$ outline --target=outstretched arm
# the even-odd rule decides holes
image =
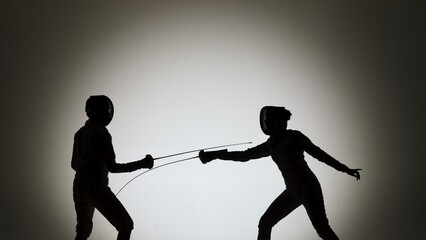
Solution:
[[[226,160],[230,160],[235,161],[244,162],[248,161],[252,159],[256,159],[264,157],[269,156],[269,152],[268,150],[267,143],[264,143],[259,145],[252,148],[250,148],[244,151],[236,151],[228,152],[228,150],[210,151],[206,152],[202,150],[202,151],[199,152],[199,157],[202,163],[204,164],[213,160],[217,159]]]
[[[310,139],[302,134],[302,140],[304,148],[305,151],[310,155],[320,161],[334,168],[339,171],[344,172],[351,176],[355,177],[358,180],[360,180],[360,173],[359,171],[363,169],[352,169],[341,163],[317,146],[310,141]]]
[[[154,164],[154,160],[152,156],[151,155],[147,155],[144,159],[127,163],[118,163],[114,162],[107,165],[108,171],[112,173],[130,172],[135,171],[142,168],[147,168],[151,169],[152,168]]]

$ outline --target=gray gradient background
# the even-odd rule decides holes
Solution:
[[[330,222],[341,239],[352,240],[415,240],[426,239],[426,209],[424,145],[424,68],[422,61],[424,25],[419,4],[414,1],[331,1],[322,2],[300,1],[151,1],[2,1],[0,9],[1,128],[1,239],[73,239],[75,221],[71,189],[73,174],[70,163],[73,133],[85,122],[84,101],[90,94],[106,94],[112,98],[116,107],[116,116],[109,127],[120,163],[135,160],[150,152],[154,157],[200,147],[252,140],[256,145],[265,140],[258,126],[258,111],[264,104],[285,105],[295,113],[289,127],[299,129],[332,155],[351,167],[364,168],[360,183],[307,157],[308,161],[322,183]],[[255,239],[258,219],[269,204],[283,189],[281,177],[271,160],[243,164],[215,162],[204,167],[196,161],[149,173],[125,189],[119,196],[135,221],[134,239]],[[299,209],[274,228],[273,239],[317,239],[316,235],[303,210]],[[115,230],[97,213],[92,239],[115,239]],[[111,187],[115,192],[136,173],[111,175]]]

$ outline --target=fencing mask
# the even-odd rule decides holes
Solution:
[[[106,126],[110,123],[113,117],[114,113],[114,107],[112,102],[107,96],[101,95],[97,95],[95,96],[91,96],[87,99],[85,109],[87,115],[92,122],[99,125]]]
[[[291,116],[291,112],[284,107],[270,106],[266,106],[261,109],[260,114],[260,121],[261,129],[266,135],[270,135],[271,133],[270,124],[269,126],[267,122],[273,119],[278,119],[286,122],[287,121],[289,120]]]

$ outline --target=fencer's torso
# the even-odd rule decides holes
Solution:
[[[299,188],[308,184],[319,184],[317,179],[314,174],[310,169],[304,157],[304,152],[306,148],[304,140],[304,135],[298,131],[288,130],[282,135],[270,137],[265,143],[265,145],[269,154],[280,170],[284,179],[286,185],[289,190]]]
[[[96,185],[108,186],[108,172],[106,162],[110,159],[115,159],[115,156],[111,141],[111,136],[105,127],[92,124],[88,121],[75,135],[72,162],[72,167],[76,172],[75,178]]]
[[[272,135],[267,141],[259,145],[244,151],[237,151],[229,152],[220,157],[221,159],[237,161],[248,161],[251,159],[257,159],[270,156],[277,165],[281,172],[285,182],[287,189],[294,193],[298,191],[301,187],[319,187],[319,183],[316,177],[307,164],[304,157],[305,152],[320,161],[334,168],[339,171],[347,171],[348,167],[339,162],[317,146],[312,143],[306,136],[299,131],[293,130],[286,130],[280,133]]]

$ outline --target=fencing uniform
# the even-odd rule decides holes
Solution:
[[[258,240],[269,240],[271,235],[271,228],[295,209],[301,205],[305,207],[307,213],[314,227],[321,238],[328,240],[337,240],[338,238],[329,225],[325,210],[322,191],[319,182],[314,174],[308,166],[304,158],[304,152],[306,152],[318,160],[331,166],[340,171],[346,172],[349,168],[336,160],[311,142],[308,138],[299,131],[291,130],[287,130],[281,134],[272,136],[264,143],[244,151],[237,151],[231,152],[223,151],[217,154],[218,158],[223,160],[244,161],[270,156],[277,165],[282,174],[285,182],[286,188],[272,203],[261,218],[259,222],[259,231]]]
[[[152,167],[152,161],[141,160],[122,164],[116,163],[111,137],[105,126],[95,124],[88,120],[85,125],[75,134],[71,166],[76,172],[73,187],[73,196],[77,218],[76,235],[76,240],[81,240],[86,239],[90,236],[93,225],[92,220],[95,208],[118,230],[118,240],[126,240],[130,239],[130,234],[133,228],[133,223],[132,219],[126,210],[108,186],[108,173],[129,172],[145,167]]]

